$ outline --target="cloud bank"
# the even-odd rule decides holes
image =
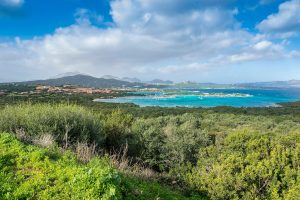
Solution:
[[[268,60],[295,57],[299,52],[285,50],[285,44],[276,42],[263,33],[252,33],[242,28],[236,17],[238,10],[229,6],[233,1],[209,0],[192,0],[188,1],[178,0],[113,0],[111,4],[111,14],[113,21],[107,28],[99,28],[96,23],[104,23],[102,17],[85,9],[78,9],[75,14],[76,23],[67,27],[57,28],[54,33],[41,37],[37,37],[30,40],[24,40],[17,38],[12,42],[0,44],[0,70],[13,75],[19,79],[25,76],[29,79],[41,77],[45,78],[60,73],[72,71],[81,71],[96,75],[112,74],[120,76],[159,77],[164,76],[169,78],[178,77],[182,74],[188,75],[223,66],[260,60]],[[295,32],[297,20],[290,20],[294,23],[283,27],[285,23],[297,13],[289,14],[293,16],[282,18],[281,28],[272,24],[285,13],[299,3],[299,0],[294,0],[281,5],[278,13],[270,16],[259,24],[258,28],[263,32],[288,30],[288,32]],[[15,3],[22,1],[2,1],[6,2]]]
[[[257,28],[263,32],[279,34],[286,37],[297,35],[300,33],[300,0],[292,0],[283,3],[279,6],[279,9],[278,13],[272,14],[267,17],[268,18],[262,21],[262,22],[258,24]]]

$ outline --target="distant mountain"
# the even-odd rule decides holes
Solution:
[[[155,79],[151,81],[143,81],[137,78],[133,78],[127,77],[120,78],[115,76],[109,75],[105,75],[100,78],[109,79],[113,79],[123,81],[134,83],[145,83],[157,85],[168,85],[173,84],[173,82],[168,80],[166,81],[158,79]]]
[[[138,83],[142,82],[142,81],[136,78],[132,78],[126,77],[120,78],[115,76],[109,75],[105,75],[100,78],[109,79],[113,79],[123,81],[134,83]]]
[[[264,82],[246,83],[239,84],[235,84],[235,85],[244,87],[257,88],[300,88],[300,80],[291,80],[289,81],[280,81]]]
[[[70,72],[59,74],[55,76],[50,78],[51,79],[53,79],[65,77],[79,75],[86,75],[88,74],[84,74],[80,72],[76,71],[77,72]]]
[[[121,79],[115,76],[109,75],[105,75],[99,78],[108,79],[112,79],[119,80]]]
[[[103,75],[105,76],[101,76],[101,78],[108,79],[113,79],[121,81],[124,81],[132,83],[141,83],[142,81],[140,79],[134,78],[125,77],[121,78],[115,76],[109,75]]]
[[[225,84],[207,83],[199,83],[188,81],[183,82],[174,84],[171,86],[172,88],[185,89],[233,89],[238,87],[231,84]]]
[[[143,82],[139,79],[135,78],[124,77],[122,78],[121,79],[121,80],[129,82],[134,82],[139,83]]]
[[[19,82],[19,84],[34,85],[39,85],[37,84],[54,86],[69,85],[67,84],[73,85],[77,85],[83,87],[107,88],[124,87],[151,87],[151,85],[149,85],[141,83],[134,83],[113,79],[97,78],[87,75],[77,74],[79,75],[60,77],[62,78],[55,78],[44,80],[37,80],[33,81]]]
[[[238,88],[300,88],[300,80],[281,81],[263,82],[248,83],[230,84],[201,83],[192,82],[188,81],[180,83],[174,83],[171,81],[166,81],[159,79],[155,79],[151,81],[147,82],[143,82],[136,78],[131,78],[127,77],[119,78],[114,76],[108,75],[103,76],[99,78],[77,72],[69,72],[67,73],[61,74],[49,79],[44,80],[40,80],[19,82],[9,82],[11,83],[23,84],[30,85],[48,85],[53,86],[72,85],[76,85],[84,87],[107,88],[119,88],[123,87],[140,88],[146,88],[144,87],[153,88],[191,88],[195,89],[208,88],[225,88],[229,89]]]
[[[155,79],[146,83],[155,84],[161,85],[160,84],[164,85],[168,85],[173,84],[173,82],[168,80],[166,81],[159,79]]]
[[[228,89],[247,88],[300,88],[300,80],[292,80],[288,81],[283,81],[263,82],[246,83],[230,84],[226,84],[206,83],[197,83],[188,81],[180,83],[174,84],[173,83],[172,88],[180,88],[199,89],[205,89],[203,88],[209,89],[207,88],[216,89]]]

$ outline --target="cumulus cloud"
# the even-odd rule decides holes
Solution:
[[[0,66],[4,66],[11,65],[16,67],[23,66],[31,67],[33,71],[41,71],[49,68],[54,71],[87,71],[100,72],[104,74],[109,73],[129,73],[133,74],[141,71],[137,68],[143,67],[152,71],[152,66],[161,61],[161,65],[157,66],[158,72],[164,67],[164,62],[179,60],[178,62],[182,62],[186,63],[201,59],[204,60],[208,57],[215,55],[228,48],[236,43],[244,40],[243,35],[247,33],[236,33],[236,37],[230,38],[234,33],[229,32],[225,33],[217,33],[204,39],[184,41],[167,41],[145,35],[129,33],[114,28],[102,30],[87,24],[80,24],[69,27],[58,29],[53,35],[49,35],[43,38],[37,38],[33,40],[18,40],[13,44],[8,44],[0,47],[0,51],[2,56],[0,60]],[[217,41],[217,44],[211,45]],[[143,72],[147,73],[147,69]]]
[[[13,42],[0,44],[0,71],[8,70],[20,73],[20,77],[35,78],[45,78],[60,73],[71,71],[81,71],[95,75],[112,74],[122,76],[136,76],[143,77],[151,75],[153,77],[163,74],[168,75],[195,73],[220,65],[237,63],[263,59],[274,59],[282,58],[286,53],[282,44],[277,44],[267,39],[262,35],[254,35],[242,29],[235,19],[237,10],[226,7],[231,1],[189,0],[191,1],[173,0],[116,0],[111,2],[111,13],[114,25],[107,28],[100,28],[90,21],[98,19],[102,24],[102,17],[83,9],[78,9],[75,14],[76,24],[66,27],[59,28],[52,34],[28,40],[17,39]]]
[[[266,40],[262,40],[243,49],[242,48],[240,52],[239,53],[228,56],[227,60],[231,62],[239,62],[252,61],[262,59],[276,59],[285,57],[286,54],[285,54],[283,46],[279,44],[275,44],[271,42]]]
[[[279,9],[278,13],[272,14],[267,17],[267,18],[257,25],[257,27],[260,31],[268,33],[276,33],[286,37],[294,35],[300,33],[300,0],[292,0],[283,3],[279,5]]]
[[[76,17],[76,22],[79,24],[91,24],[91,23],[95,24],[99,24],[103,23],[103,16],[99,15],[95,12],[93,12],[87,9],[83,8],[78,8],[80,9],[77,9],[74,15],[75,19]]]
[[[238,25],[234,18],[235,10],[230,10],[214,6],[214,4],[227,1],[222,1],[214,0],[216,1],[200,0],[185,1],[179,0],[167,0],[163,1],[159,0],[120,0],[116,1],[113,1],[111,5],[112,9],[111,13],[115,23],[119,27],[123,30],[144,34],[169,38],[173,39],[173,37],[179,36],[188,37],[196,37],[205,33],[214,32],[231,28]]]

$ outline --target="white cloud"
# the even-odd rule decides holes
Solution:
[[[103,23],[103,16],[99,15],[98,14],[87,9],[82,8],[78,8],[80,9],[77,9],[74,15],[75,19],[76,17],[76,22],[79,24],[89,24],[93,23],[95,24],[99,24]]]
[[[279,45],[280,44],[275,44],[269,41],[264,40],[259,42],[258,42],[243,49],[241,49],[239,53],[231,55],[227,57],[227,61],[231,62],[232,63],[238,63],[248,61],[253,61],[263,59],[270,59],[268,60],[276,59],[280,59],[284,58],[287,54],[284,50],[283,46]]]
[[[267,17],[267,18],[257,25],[258,29],[263,32],[280,34],[283,37],[289,37],[300,33],[300,0],[291,0],[280,4],[278,13],[272,14]]]
[[[254,45],[253,48],[254,49],[258,51],[265,50],[269,48],[272,44],[272,42],[264,40],[265,41],[261,41]]]
[[[212,57],[216,56],[221,52],[226,53],[230,48],[234,49],[236,44],[243,44],[249,35],[243,31],[239,32],[233,32],[229,31],[208,35],[204,38],[194,39],[188,39],[180,41],[174,40],[166,40],[146,35],[129,33],[115,28],[102,30],[87,24],[80,24],[65,28],[58,29],[55,34],[44,37],[26,41],[18,39],[16,43],[0,48],[0,54],[6,55],[6,58],[0,60],[0,66],[6,66],[10,65],[13,68],[18,68],[26,66],[32,69],[29,71],[38,72],[47,69],[56,73],[71,71],[84,71],[102,74],[133,75],[137,73],[146,74],[152,72],[157,74],[170,72],[169,65],[164,63],[175,62],[179,66],[173,67],[172,72],[184,70],[194,70],[191,68],[184,68],[188,65],[197,61],[205,62]],[[9,60],[11,63],[2,63]],[[143,71],[138,69],[143,67]]]
[[[186,1],[178,0],[143,0],[145,1],[137,0],[118,0],[112,2],[112,9],[111,13],[115,23],[121,29],[137,33],[168,38],[172,39],[181,37],[181,39],[201,36],[206,33],[220,31],[229,28],[233,28],[238,26],[238,24],[234,19],[235,10],[229,10],[213,6],[212,2],[218,3],[222,1],[212,1],[209,5],[209,1],[199,0]]]
[[[111,3],[111,12],[115,25],[105,29],[93,25],[90,20],[98,19],[102,23],[102,17],[82,8],[75,13],[77,23],[68,27],[58,28],[53,34],[28,40],[22,40],[17,38],[15,42],[0,44],[0,70],[4,78],[13,75],[19,79],[29,78],[45,78],[60,73],[71,71],[81,71],[98,76],[108,74],[123,76],[155,77],[162,74],[169,75],[193,74],[220,65],[225,65],[262,59],[278,59],[284,57],[286,53],[282,44],[276,44],[266,39],[265,35],[254,35],[240,28],[239,23],[234,19],[237,11],[221,7],[219,3],[224,1],[192,0],[188,1],[176,0],[116,0]]]

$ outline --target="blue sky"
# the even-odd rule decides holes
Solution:
[[[300,79],[300,0],[256,0],[252,1],[220,0],[82,0],[0,0],[0,81],[11,81],[35,79],[52,77],[57,74],[76,71],[100,77],[107,74],[118,76],[126,76],[149,80],[155,78],[169,79],[175,81],[193,80],[191,81],[225,83],[282,80]]]
[[[47,0],[43,1],[39,0],[28,0],[23,3],[17,10],[12,10],[15,12],[6,12],[5,16],[0,17],[0,26],[5,28],[1,29],[0,33],[2,37],[18,37],[25,38],[29,39],[35,36],[42,36],[46,34],[53,33],[56,28],[61,27],[66,27],[76,22],[74,16],[77,9],[84,8],[96,13],[104,17],[106,21],[111,21],[111,18],[109,14],[110,9],[108,0]]]

